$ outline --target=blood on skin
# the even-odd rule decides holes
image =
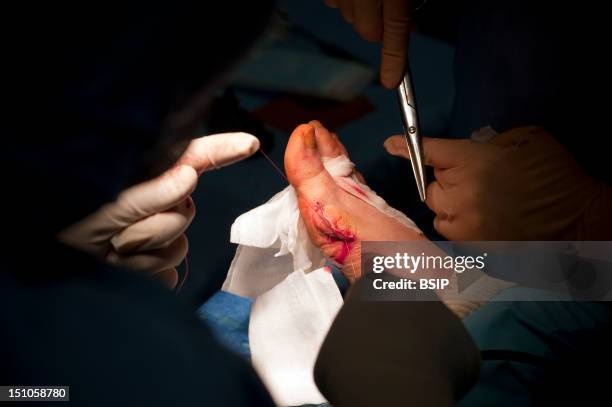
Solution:
[[[314,205],[314,210],[325,227],[324,233],[329,243],[342,242],[339,251],[332,256],[332,260],[338,264],[343,265],[347,258],[356,239],[355,234],[346,227],[341,227],[337,224],[339,219],[329,219],[324,212],[324,207],[322,203],[317,201]]]
[[[350,178],[344,177],[335,177],[336,182],[342,189],[358,198],[367,200],[369,197],[368,193],[361,188],[355,181]]]
[[[363,197],[367,197],[367,196],[366,192],[361,189],[358,185],[352,185],[353,190],[354,190],[360,195]]]
[[[345,262],[347,258],[350,253],[351,247],[347,241],[343,241],[344,244],[341,247],[341,248],[340,252],[339,252],[333,256],[333,260],[341,265]]]

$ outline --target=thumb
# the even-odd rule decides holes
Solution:
[[[196,172],[192,167],[185,165],[177,165],[156,178],[136,185],[127,189],[120,194],[115,202],[104,207],[101,214],[115,226],[125,227],[137,221],[154,214],[165,211],[184,201],[193,191],[197,184],[198,177]]]
[[[165,211],[177,205],[188,197],[195,187],[198,179],[197,173],[192,167],[182,165],[172,168],[156,178],[131,187],[122,192],[115,201],[104,205],[97,211],[82,220],[60,232],[58,238],[65,243],[97,255],[104,255],[108,240],[119,231],[138,221],[156,213]]]
[[[481,145],[472,142],[468,139],[448,139],[424,137],[422,140],[425,159],[425,164],[431,166],[442,169],[452,168],[464,162],[470,155],[473,149]],[[390,154],[408,159],[410,159],[409,153],[405,137],[402,135],[396,135],[387,139],[384,144],[385,148]]]

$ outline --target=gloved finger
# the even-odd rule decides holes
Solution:
[[[163,270],[153,275],[153,278],[159,281],[163,284],[171,289],[175,288],[178,282],[178,273],[175,267],[169,269]]]
[[[472,132],[470,136],[471,140],[477,143],[487,143],[494,137],[498,135],[498,134],[493,128],[489,126],[484,127],[479,129]]]
[[[382,22],[382,11],[381,2],[378,0],[354,0],[354,16],[355,20],[354,27],[358,34],[363,38],[369,41],[381,41],[383,29]]]
[[[433,224],[434,224],[434,228],[440,235],[449,240],[458,240],[459,235],[456,234],[455,220],[450,220],[447,218],[443,218],[439,216],[435,216]]]
[[[436,168],[445,169],[454,167],[460,165],[479,150],[487,147],[474,143],[467,139],[446,139],[425,137],[422,139],[423,147],[423,152],[425,160],[425,164]],[[401,135],[395,135],[385,140],[384,145],[385,149],[392,155],[399,156],[410,160],[410,156],[405,136]]]
[[[526,127],[515,128],[511,130],[501,133],[491,138],[489,141],[490,144],[500,146],[506,147],[520,144],[533,137],[546,132],[543,128],[536,126],[524,126]]]
[[[410,156],[404,135],[395,135],[397,136],[392,136],[386,139],[384,143],[384,147],[388,153],[392,155],[401,157],[410,160]]]
[[[122,192],[114,203],[110,204],[103,208],[99,215],[105,218],[106,223],[110,222],[114,227],[123,228],[156,213],[165,211],[177,205],[186,199],[196,187],[198,178],[196,172],[191,166],[180,165],[172,168],[156,178],[131,187]]]
[[[341,13],[344,19],[351,24],[353,24],[355,20],[354,19],[354,1],[352,0],[339,0],[338,2]]]
[[[259,140],[254,136],[247,133],[239,132],[233,133],[224,133],[206,136],[192,140],[187,148],[179,160],[177,164],[182,165],[188,165],[195,169],[199,175],[205,171],[223,167],[249,157],[259,149]]]
[[[109,252],[105,259],[110,263],[118,266],[136,270],[149,272],[153,274],[163,270],[176,267],[182,262],[186,255],[188,250],[188,242],[187,237],[183,234],[173,242],[166,248],[132,254],[120,254],[114,251]]]
[[[447,139],[424,137],[422,140],[425,159],[425,164],[434,167],[444,169],[454,168],[475,160],[491,152],[495,148],[487,144],[482,144],[473,142],[469,139]]]
[[[455,185],[456,185],[457,181],[454,173],[453,172],[454,169],[442,169],[434,167],[434,176],[437,182],[439,182],[443,189],[447,189]]]
[[[380,74],[382,85],[388,88],[393,88],[397,87],[404,73],[406,61],[409,37],[410,25],[410,16],[409,1],[405,0],[385,0],[382,5],[383,31],[382,37],[383,45],[382,49],[381,72]]]
[[[114,249],[117,253],[124,254],[164,248],[183,234],[192,221],[195,215],[195,206],[191,197],[187,197],[183,202],[168,211],[156,213],[129,226],[112,237],[111,242]]]
[[[451,216],[450,213],[451,209],[449,203],[449,198],[445,191],[442,187],[438,181],[433,181],[428,185],[426,194],[427,196],[426,203],[429,208],[441,219],[447,219]]]

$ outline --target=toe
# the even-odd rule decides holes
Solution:
[[[335,183],[323,165],[318,147],[318,141],[315,134],[315,127],[309,124],[304,124],[297,127],[293,132],[289,140],[285,153],[284,161],[286,173],[289,181],[300,194],[306,190],[323,190],[335,187]]]
[[[350,157],[346,148],[339,138],[336,133],[331,133],[333,138],[336,140],[340,147],[341,151],[341,153],[347,157]]]
[[[338,156],[343,154],[343,148],[339,141],[337,137],[334,137],[334,134],[330,132],[317,120],[314,120],[308,123],[314,127],[316,140],[318,149],[320,153],[322,158],[334,158]]]

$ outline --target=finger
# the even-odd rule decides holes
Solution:
[[[354,16],[355,20],[354,27],[358,34],[363,38],[369,41],[381,41],[383,29],[382,22],[382,13],[381,2],[378,0],[355,0],[354,5]]]
[[[405,70],[410,26],[409,9],[409,2],[406,0],[387,0],[383,2],[382,10],[383,28],[382,42],[383,40],[381,67],[381,81],[383,85],[388,88],[393,88],[397,87]]]
[[[446,170],[434,167],[434,175],[435,179],[439,182],[443,189],[447,189],[457,184],[454,176],[453,178],[453,169],[446,169]]]
[[[449,240],[456,240],[455,238],[454,223],[447,218],[443,218],[439,216],[435,216],[433,224],[434,224],[434,228],[440,235]]]
[[[196,186],[198,178],[196,172],[191,166],[181,165],[172,168],[156,178],[134,186],[122,192],[115,202],[103,208],[100,215],[111,221],[113,225],[119,228],[127,226],[153,214],[165,211],[181,203],[192,193]]]
[[[546,133],[544,129],[540,127],[534,126],[528,126],[513,129],[499,134],[491,138],[489,141],[490,144],[500,146],[506,147],[521,144],[533,137],[541,134]]]
[[[153,278],[159,281],[163,284],[171,289],[175,288],[178,282],[178,273],[175,267],[169,269],[163,270],[153,275]]]
[[[409,150],[408,149],[406,140],[404,136],[397,135],[387,138],[384,143],[384,147],[388,153],[392,155],[401,157],[410,160]]]
[[[475,143],[468,139],[445,139],[424,137],[422,140],[426,166],[427,165],[442,169],[447,169],[459,166],[490,149],[489,145]]]
[[[351,24],[355,23],[354,22],[354,13],[353,4],[354,6],[353,0],[339,0],[338,2],[341,13],[344,19]]]
[[[342,149],[336,138],[317,120],[314,120],[308,123],[314,128],[315,134],[316,144],[319,152],[322,158],[334,158],[342,154]]]
[[[426,203],[429,208],[440,218],[445,220],[449,218],[450,210],[449,206],[448,197],[441,185],[438,181],[433,181],[428,185],[426,194],[427,196]]]
[[[434,228],[445,238],[451,241],[467,241],[482,240],[486,238],[480,232],[482,231],[478,228],[480,216],[479,215],[471,216],[466,216],[462,215],[449,219],[440,219],[434,222]]]
[[[178,161],[178,165],[188,165],[192,167],[200,174],[205,171],[222,167],[237,162],[250,156],[256,152],[259,148],[259,140],[255,137],[247,133],[237,132],[235,133],[224,133],[206,136],[192,140],[186,150]]]
[[[111,243],[114,249],[117,253],[124,254],[164,248],[183,234],[195,216],[195,206],[191,197],[187,197],[185,200],[175,207],[168,211],[157,213],[135,223],[122,230],[111,239]]]
[[[422,141],[426,164],[434,167],[445,168],[456,160],[450,160],[451,158],[450,154],[453,149],[452,143],[460,141],[461,140],[434,139],[432,138],[423,138]],[[384,147],[390,154],[410,160],[411,159],[406,139],[404,135],[398,135],[388,138],[384,143]],[[458,153],[464,150],[457,147],[456,149]],[[459,164],[458,160],[454,165]]]
[[[384,147],[390,154],[408,159],[410,159],[410,155],[408,149],[406,141],[404,136],[393,136],[384,141]],[[438,167],[434,167],[434,175],[436,178],[444,188],[452,186],[456,183],[451,170],[449,169],[443,169]],[[424,153],[427,157],[427,152]]]
[[[143,252],[136,254],[122,254],[112,251],[106,256],[106,260],[110,263],[118,266],[140,271],[144,271],[152,273],[156,273],[165,269],[173,268],[177,266],[182,262],[186,255],[188,250],[188,241],[184,233],[166,248]]]
[[[333,8],[338,8],[338,0],[324,0],[325,4],[330,7]]]
[[[490,126],[486,126],[474,131],[470,135],[471,140],[477,143],[487,143],[494,137],[499,134]]]

